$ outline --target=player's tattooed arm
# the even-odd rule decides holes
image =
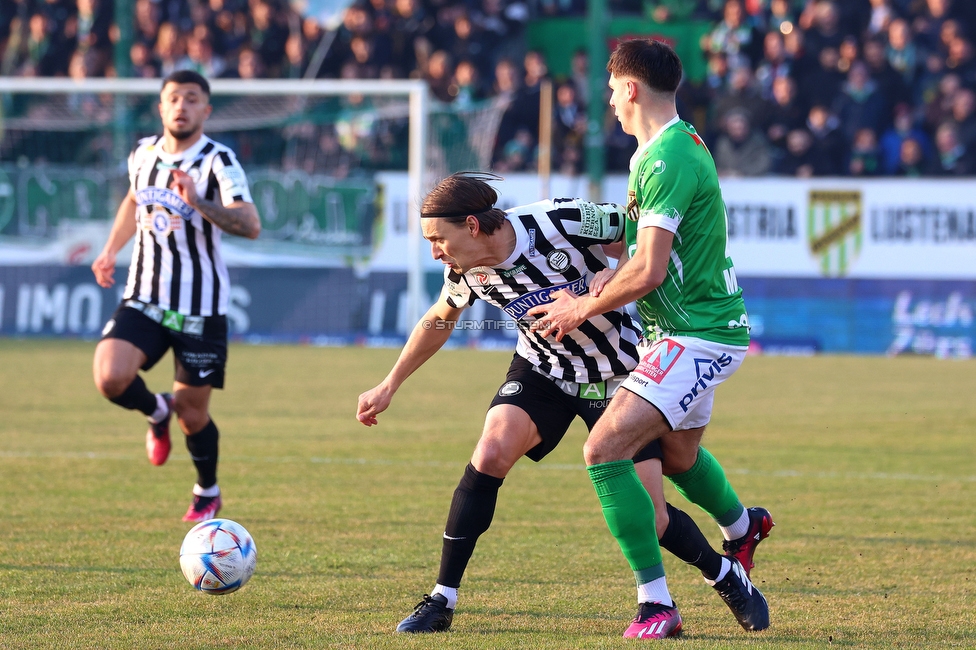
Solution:
[[[256,209],[253,204],[241,201],[235,202],[228,206],[224,206],[216,202],[203,199],[198,199],[194,207],[208,220],[226,233],[253,239],[257,238],[260,232],[260,220]]]
[[[226,206],[216,202],[201,198],[197,193],[195,183],[188,174],[180,170],[172,171],[173,189],[179,193],[182,199],[198,211],[209,221],[226,233],[253,239],[257,239],[261,229],[260,219],[254,204],[243,201],[236,201]]]

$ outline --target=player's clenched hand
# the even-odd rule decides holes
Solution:
[[[534,307],[527,312],[529,316],[534,316],[537,320],[531,324],[530,329],[545,337],[553,334],[558,342],[569,332],[578,328],[586,318],[583,308],[585,299],[578,296],[573,292],[563,289],[551,294],[552,302]]]
[[[589,294],[595,297],[599,296],[603,289],[616,272],[615,269],[606,268],[596,273],[590,285]]]
[[[172,171],[172,189],[178,193],[181,199],[191,206],[195,206],[199,198],[194,180],[186,172],[177,169]]]
[[[392,399],[393,392],[388,389],[384,384],[382,384],[374,388],[361,394],[359,397],[357,411],[357,419],[366,426],[371,426],[377,424],[377,420],[376,416],[387,409]]]
[[[96,258],[91,267],[96,279],[97,284],[104,288],[111,288],[114,284],[114,274],[116,262],[116,255],[103,250]]]

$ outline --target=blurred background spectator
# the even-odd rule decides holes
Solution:
[[[771,165],[771,156],[768,143],[762,133],[753,129],[749,114],[741,109],[734,109],[724,118],[724,132],[716,138],[713,153],[717,170],[720,175],[730,177],[745,177],[762,176],[769,172]]]
[[[896,176],[909,177],[920,177],[929,173],[932,168],[930,160],[926,155],[920,144],[916,139],[909,137],[902,142],[899,154],[899,159],[895,174]]]
[[[815,175],[842,176],[847,156],[847,144],[842,133],[839,129],[840,121],[825,105],[817,104],[810,109],[806,123],[806,127],[813,139],[811,150],[815,158]]]
[[[970,175],[976,172],[976,0],[610,0],[612,14],[669,26],[698,21],[702,71],[679,88],[679,111],[707,137],[723,175]],[[492,165],[506,169],[531,169],[536,164],[541,80],[553,80],[553,168],[568,174],[583,173],[588,103],[606,98],[590,96],[586,50],[575,50],[568,61],[550,62],[564,73],[551,75],[545,52],[530,50],[525,34],[528,21],[584,16],[587,4],[581,0],[357,0],[343,10],[334,30],[286,0],[135,0],[132,6],[133,40],[128,51],[132,77],[151,78],[189,67],[210,77],[259,78],[413,78],[426,80],[438,103],[469,111],[488,104],[500,112],[492,149]],[[116,75],[114,45],[119,39],[111,0],[6,0],[0,3],[0,75],[93,77]],[[331,131],[315,126],[310,141],[331,150],[345,146],[386,156],[384,146],[404,125],[379,127],[366,138],[361,122],[344,117]],[[608,171],[625,171],[633,144],[608,112],[605,124]],[[103,114],[89,98],[75,101],[79,110]],[[353,166],[347,155],[330,155],[345,167]]]
[[[939,126],[936,132],[935,140],[937,157],[932,171],[937,175],[948,176],[965,176],[972,175],[976,169],[974,169],[972,152],[961,140],[959,136],[959,128],[954,122],[948,121]]]
[[[822,172],[822,169],[818,170],[814,159],[814,155],[811,149],[813,141],[811,134],[805,128],[797,128],[789,132],[785,137],[786,148],[774,167],[774,172],[780,175],[805,178],[813,176],[817,171]]]
[[[785,143],[787,134],[794,129],[801,127],[805,121],[805,114],[802,107],[796,98],[796,83],[791,77],[782,77],[776,79],[773,84],[772,94],[766,127],[767,139],[777,152],[785,150]]]
[[[926,133],[916,126],[911,107],[907,104],[899,104],[896,108],[892,127],[883,134],[880,141],[880,149],[882,164],[882,173],[889,175],[896,173],[901,155],[902,142],[910,138],[916,141],[925,153],[931,151],[930,141]]]
[[[763,42],[762,35],[746,14],[742,0],[727,0],[724,5],[723,18],[703,40],[702,46],[705,51],[725,54],[732,68],[743,66],[752,68],[758,63],[762,55]]]
[[[881,159],[876,132],[870,128],[862,128],[857,131],[854,137],[847,171],[852,176],[865,177],[876,176],[881,173]]]
[[[561,173],[575,175],[582,172],[581,166],[584,142],[587,126],[587,120],[585,108],[578,98],[575,84],[567,81],[558,85],[555,92],[555,113],[553,135],[553,148],[554,154],[553,167]]]

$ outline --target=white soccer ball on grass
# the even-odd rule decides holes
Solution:
[[[180,564],[184,577],[198,590],[213,595],[227,594],[240,589],[253,575],[256,565],[257,551],[253,538],[242,525],[227,519],[213,519],[199,524],[192,528],[185,537],[180,550]]]

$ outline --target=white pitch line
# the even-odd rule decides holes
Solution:
[[[734,468],[725,468],[727,473],[736,475],[792,479],[839,479],[898,481],[913,481],[937,483],[953,482],[976,483],[976,475],[966,476],[924,475],[919,474],[875,472],[871,473],[849,472],[807,472],[789,469],[769,471]],[[221,455],[221,460],[225,462],[247,462],[283,464],[294,463],[345,465],[423,467],[463,468],[467,462],[419,461],[388,459],[344,458],[287,456],[267,457]],[[0,459],[19,459],[111,460],[134,461],[141,460],[145,457],[140,454],[93,452],[58,452],[8,451],[0,450]],[[584,472],[584,464],[569,464],[547,463],[539,465],[527,462],[515,465],[514,470],[522,470],[531,468],[535,470]]]

